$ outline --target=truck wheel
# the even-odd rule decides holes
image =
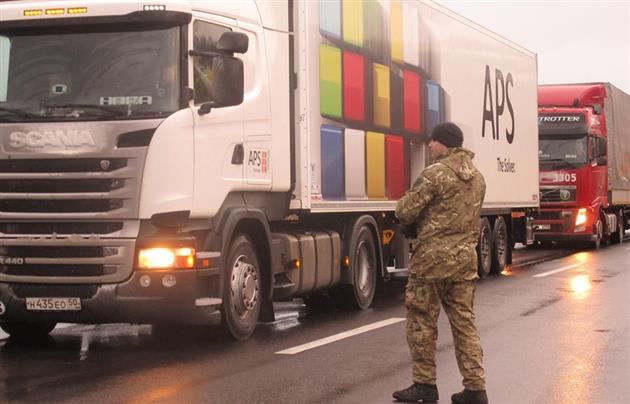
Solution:
[[[613,243],[619,244],[623,243],[623,239],[625,234],[624,217],[623,210],[619,210],[617,217],[617,229],[615,233],[611,235],[611,239]]]
[[[39,339],[47,336],[56,326],[56,322],[39,322],[33,323],[11,322],[0,322],[0,328],[14,339]]]
[[[478,263],[478,273],[480,278],[484,278],[490,274],[492,262],[492,239],[492,232],[488,218],[483,217],[480,222],[480,230],[479,239],[477,247]]]
[[[502,216],[498,216],[495,221],[492,233],[492,261],[490,273],[493,274],[498,274],[502,272],[507,264],[508,250],[510,247],[508,243],[508,239],[507,226],[503,217]]]
[[[344,307],[363,310],[368,308],[371,304],[375,295],[376,285],[376,275],[377,267],[375,243],[369,227],[364,225],[359,230],[355,239],[355,243],[350,249],[350,266],[348,269],[352,272],[353,285],[340,285],[339,294],[341,305]]]
[[[595,226],[595,236],[596,236],[595,240],[591,242],[591,247],[596,250],[600,248],[603,238],[603,222],[599,218]]]
[[[256,326],[261,311],[262,295],[262,287],[260,267],[254,244],[246,235],[240,234],[233,238],[226,261],[224,293],[222,312],[222,324],[229,335],[238,340],[245,340],[252,334]]]

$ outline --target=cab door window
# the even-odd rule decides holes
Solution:
[[[213,77],[212,70],[212,58],[208,57],[194,57],[193,67],[194,89],[194,103],[199,104],[212,101],[211,86]],[[231,31],[228,27],[198,20],[193,24],[193,48],[195,51],[212,52],[216,52],[219,39],[223,33]]]

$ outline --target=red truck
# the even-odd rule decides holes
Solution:
[[[622,243],[625,230],[630,227],[630,96],[609,83],[593,83],[589,84],[547,85],[538,87],[540,194],[540,211],[534,217],[534,240],[543,244],[553,241],[564,242],[588,242],[594,249],[607,242]]]

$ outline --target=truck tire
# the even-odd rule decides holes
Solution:
[[[601,219],[598,219],[598,220],[595,225],[595,240],[591,242],[591,248],[596,250],[600,249],[603,239],[603,223]]]
[[[239,234],[232,240],[226,262],[225,271],[225,279],[222,310],[222,325],[227,334],[237,340],[245,340],[252,334],[255,328],[260,314],[262,303],[262,282],[260,266],[255,246],[249,237],[243,234]]]
[[[37,322],[33,323],[13,322],[0,322],[0,328],[6,333],[10,335],[12,339],[27,340],[40,339],[50,334],[56,326],[56,322]]]
[[[623,210],[620,210],[617,215],[617,228],[615,232],[616,233],[611,234],[611,241],[616,244],[620,244],[623,243],[623,239],[625,234],[624,217]]]
[[[352,285],[340,285],[338,292],[339,302],[342,307],[363,310],[369,308],[374,298],[376,289],[377,267],[377,259],[375,243],[371,230],[366,224],[360,227],[354,240],[354,245],[351,245],[349,250],[350,264],[349,268],[352,278]]]
[[[508,255],[510,246],[509,244],[507,228],[506,222],[502,216],[498,216],[495,221],[492,233],[492,260],[490,273],[495,275],[502,272],[507,264]]]
[[[477,248],[478,262],[478,273],[480,278],[484,278],[490,275],[492,263],[492,232],[489,220],[485,217],[480,220],[480,230]]]

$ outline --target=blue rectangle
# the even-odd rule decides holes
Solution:
[[[435,126],[444,121],[444,90],[435,82],[430,80],[426,80],[425,84],[426,92],[425,90],[426,98],[425,104],[426,108],[425,114],[426,120],[426,132],[429,136]]]
[[[321,163],[322,195],[324,199],[343,199],[345,186],[344,173],[344,147],[343,128],[327,125],[322,125],[321,130]]]
[[[341,4],[340,0],[327,0],[323,1],[320,1],[320,33],[333,36],[337,38],[341,38]]]

